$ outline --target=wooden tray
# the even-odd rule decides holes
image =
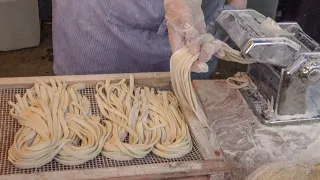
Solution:
[[[17,122],[10,116],[8,112],[10,108],[6,101],[11,100],[15,101],[14,96],[17,93],[23,94],[26,88],[31,88],[37,78],[46,81],[51,77],[23,77],[19,78],[0,78],[0,168],[0,179],[82,179],[155,179],[178,178],[213,179],[223,179],[230,171],[224,160],[221,156],[216,156],[209,140],[209,133],[192,114],[191,112],[183,110],[184,115],[187,119],[193,139],[194,148],[189,154],[181,158],[171,159],[167,159],[158,157],[152,153],[143,159],[135,159],[131,161],[116,161],[105,158],[100,155],[93,160],[82,165],[74,166],[64,166],[54,161],[36,169],[21,170],[13,166],[7,159],[7,152],[13,141],[15,132],[20,128]],[[52,78],[66,81],[68,85],[76,83],[85,83],[88,87],[80,93],[88,97],[92,105],[93,113],[100,114],[94,98],[95,91],[94,86],[97,82],[103,81],[107,79],[118,81],[124,78],[128,79],[130,74],[111,74],[109,75],[92,75],[70,76],[57,76]],[[170,77],[170,73],[139,73],[134,75],[136,85],[143,86],[159,87],[162,88],[169,87]]]

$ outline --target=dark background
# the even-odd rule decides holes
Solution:
[[[296,21],[302,27],[305,32],[315,40],[320,43],[320,0],[279,0],[278,11],[282,13],[275,19],[278,21]]]
[[[40,19],[45,22],[50,22],[52,19],[52,0],[41,0],[37,1],[39,2],[39,7]]]

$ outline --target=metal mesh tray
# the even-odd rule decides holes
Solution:
[[[202,156],[194,137],[192,137],[193,147],[192,151],[188,154],[180,158],[168,159],[156,156],[152,152],[144,158],[140,159],[135,159],[128,161],[119,161],[108,159],[101,155],[99,155],[94,159],[84,164],[75,166],[68,166],[62,165],[57,162],[53,160],[53,161],[39,168],[27,169],[22,170],[17,168],[8,161],[8,150],[13,142],[15,133],[17,132],[20,127],[20,125],[10,116],[9,111],[12,108],[6,103],[10,100],[16,102],[15,98],[15,94],[24,94],[27,89],[21,88],[17,88],[13,89],[0,89],[0,175],[19,174],[28,174],[40,172],[64,171],[69,170],[85,170],[97,168],[117,167],[126,166],[130,166],[148,164],[166,163],[171,162],[176,162],[195,161],[204,160],[203,156]],[[91,101],[92,109],[92,113],[99,116],[99,109],[95,99],[94,94],[96,93],[95,89],[91,87],[88,87],[80,92],[84,95]]]

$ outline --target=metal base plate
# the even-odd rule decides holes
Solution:
[[[300,124],[311,123],[319,121],[320,123],[320,116],[312,117],[307,117],[307,115],[282,116],[276,115],[270,115],[268,112],[268,104],[266,100],[267,99],[263,92],[250,89],[244,89],[239,91],[241,92],[241,93],[244,98],[253,112],[263,124],[270,126],[283,125],[291,125]]]

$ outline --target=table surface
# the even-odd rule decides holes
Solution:
[[[224,80],[200,80],[193,82],[196,88],[209,120],[210,126],[213,128],[227,162],[231,166],[234,177],[238,180],[242,180],[259,167],[267,163],[285,161],[296,161],[308,163],[314,163],[320,156],[320,122],[306,125],[298,125],[269,127],[262,124],[252,112],[239,91],[231,89],[227,87]]]

